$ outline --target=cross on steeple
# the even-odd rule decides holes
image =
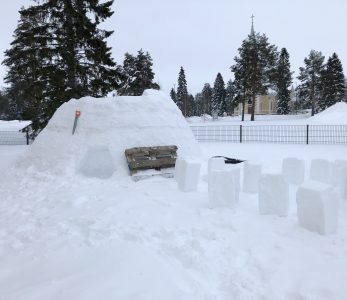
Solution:
[[[254,27],[254,20],[255,16],[252,14],[251,18],[252,20],[251,35],[254,35],[255,34]]]

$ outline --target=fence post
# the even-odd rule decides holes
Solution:
[[[29,145],[29,130],[27,127],[26,132],[26,144]]]
[[[309,125],[307,125],[306,130],[306,143],[308,146],[309,142]]]
[[[242,125],[240,125],[240,143],[242,143]]]

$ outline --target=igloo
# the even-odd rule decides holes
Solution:
[[[77,100],[71,100],[63,104],[55,113],[44,130],[39,135],[31,146],[27,154],[18,165],[26,168],[30,165],[34,165],[37,171],[52,172],[61,176],[80,172],[80,161],[86,155],[86,151],[96,145],[103,145],[108,148],[116,169],[113,176],[118,177],[125,177],[129,175],[129,171],[124,154],[125,149],[136,147],[177,145],[179,157],[186,158],[199,158],[201,154],[199,146],[193,134],[181,112],[172,100],[163,92],[151,90],[146,90],[143,95],[138,97],[120,96],[105,98],[97,98],[87,97]],[[75,134],[71,134],[76,109],[81,112]]]

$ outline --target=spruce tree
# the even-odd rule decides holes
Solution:
[[[194,115],[195,103],[194,96],[191,94],[188,95],[187,110],[187,116],[190,117]]]
[[[170,91],[170,96],[172,100],[176,103],[177,103],[177,98],[176,91],[173,87]]]
[[[51,86],[50,81],[59,71],[57,66],[52,61],[52,53],[50,47],[50,41],[52,37],[49,33],[47,21],[47,17],[43,15],[33,13],[34,7],[26,9],[22,8],[19,12],[20,18],[16,29],[14,33],[14,39],[11,44],[11,48],[5,51],[5,59],[3,63],[8,69],[4,81],[9,85],[6,91],[9,103],[9,117],[12,119],[17,119],[20,113],[24,119],[33,120],[34,131],[40,129],[45,123],[45,119],[44,110],[47,109],[47,104],[48,93]]]
[[[183,67],[181,67],[179,72],[178,83],[176,98],[177,100],[177,105],[180,109],[185,117],[187,116],[188,108],[188,96],[187,83],[185,75],[185,71],[184,71]]]
[[[155,75],[152,69],[153,64],[151,56],[147,51],[146,53],[140,48],[136,57],[128,53],[125,54],[125,58],[123,64],[123,79],[120,87],[118,90],[118,95],[141,96],[146,89],[159,89],[159,85],[153,82],[154,76]]]
[[[252,27],[251,34],[243,42],[241,46],[238,50],[239,52],[239,56],[235,57],[235,63],[231,68],[234,73],[235,80],[239,89],[239,94],[243,95],[243,108],[248,94],[252,98],[251,114],[251,121],[254,121],[255,105],[257,95],[266,93],[269,87],[271,87],[275,70],[275,64],[277,57],[277,48],[269,43],[266,35],[262,35],[254,32],[253,25]],[[243,116],[244,114],[244,109],[243,110]]]
[[[311,107],[311,114],[312,116],[316,113],[317,109],[317,103],[321,97],[322,87],[322,74],[324,66],[324,57],[321,53],[312,49],[308,57],[304,59],[305,67],[300,67],[300,73],[298,77],[301,83],[298,87],[299,94],[299,98],[304,101],[306,105]]]
[[[322,95],[318,104],[320,109],[323,110],[331,106],[340,101],[345,101],[346,94],[345,93],[345,76],[344,76],[342,64],[336,53],[333,54],[328,60],[325,68],[322,73]]]
[[[202,104],[202,114],[211,114],[212,101],[212,97],[213,91],[209,83],[205,83],[201,93],[202,100],[201,98]]]
[[[203,114],[202,106],[203,100],[202,102],[203,96],[202,98],[202,93],[197,93],[194,98],[194,116],[199,116]]]
[[[120,71],[111,57],[111,48],[107,46],[106,40],[114,32],[99,29],[99,25],[113,14],[111,8],[113,1],[109,1],[102,3],[98,0],[43,0],[28,8],[20,10],[21,19],[15,33],[15,37],[10,49],[5,53],[6,58],[4,63],[9,69],[5,80],[10,86],[10,93],[14,91],[18,95],[27,95],[31,89],[31,95],[27,98],[30,103],[28,107],[35,108],[33,119],[39,130],[43,128],[57,108],[63,103],[72,98],[80,98],[88,95],[96,97],[101,97],[118,87]],[[30,66],[24,70],[29,83],[15,75],[17,65]]]
[[[216,114],[217,116],[221,116],[227,109],[225,99],[225,84],[222,75],[218,73],[214,83],[212,99],[212,114]]]
[[[7,120],[8,118],[8,110],[9,100],[3,91],[0,90],[0,120]]]
[[[236,96],[236,89],[233,81],[231,80],[230,79],[227,83],[225,100],[226,104],[226,110],[229,115],[232,115],[234,112],[235,107],[238,105],[238,100]]]
[[[290,66],[289,55],[286,48],[282,48],[279,57],[274,78],[274,84],[277,94],[277,113],[283,115],[288,114],[289,112],[290,91],[290,87],[292,83],[292,73],[290,70]]]

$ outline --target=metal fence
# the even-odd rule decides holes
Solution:
[[[228,142],[251,143],[268,143],[291,144],[347,144],[347,125],[227,125],[223,126],[190,126],[196,139],[200,142]]]
[[[23,132],[21,131],[0,131],[0,145],[29,145],[30,140],[29,139],[29,135],[28,131]]]

